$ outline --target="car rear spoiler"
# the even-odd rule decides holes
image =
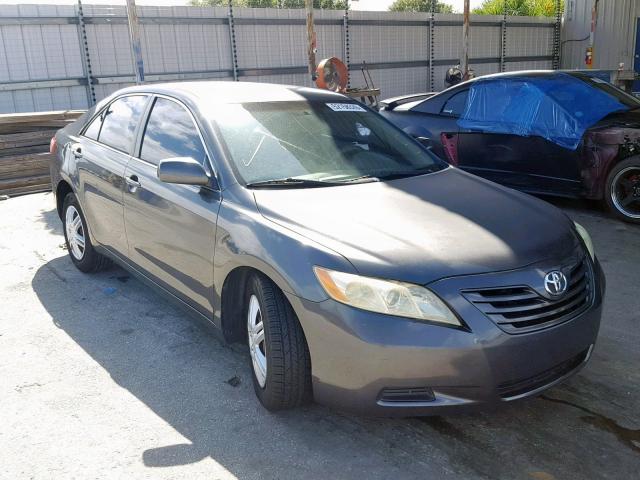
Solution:
[[[423,100],[429,98],[439,92],[428,92],[426,93],[414,94],[394,97],[380,101],[380,105],[381,109],[389,110],[393,110],[400,105],[411,102]]]

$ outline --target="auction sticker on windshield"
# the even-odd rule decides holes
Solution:
[[[364,108],[359,105],[350,103],[327,103],[326,105],[331,109],[338,112],[342,111],[346,111],[367,112]]]

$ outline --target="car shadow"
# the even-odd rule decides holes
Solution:
[[[39,217],[35,220],[42,224],[43,224],[46,230],[52,233],[63,235],[62,224],[57,212],[56,208],[51,208],[51,204],[55,204],[55,198],[51,192],[48,192],[42,196],[43,200],[43,207],[39,212]]]
[[[385,459],[386,442],[379,442],[372,450],[370,436],[357,420],[317,405],[311,405],[293,411],[270,413],[261,406],[254,395],[248,354],[242,346],[228,346],[180,309],[118,267],[88,277],[77,271],[66,255],[49,261],[37,270],[32,281],[33,289],[55,325],[66,333],[122,387],[131,393],[189,441],[172,445],[158,445],[138,453],[146,467],[167,467],[191,464],[209,457],[239,478],[359,478],[362,471],[371,471],[369,478],[387,478],[398,475],[398,465]],[[425,468],[440,471],[441,466],[417,463],[404,469],[405,477],[416,478]],[[359,439],[354,442],[353,431],[360,431]],[[352,465],[353,471],[343,471],[343,465]]]

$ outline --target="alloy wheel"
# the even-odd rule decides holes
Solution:
[[[264,326],[259,300],[254,294],[250,296],[247,318],[247,326],[249,346],[254,373],[260,387],[264,388],[266,384],[267,372],[267,367],[266,348]]]
[[[82,219],[77,209],[72,205],[67,208],[65,216],[65,224],[68,246],[71,253],[76,260],[80,261],[84,257],[85,249],[85,231]]]

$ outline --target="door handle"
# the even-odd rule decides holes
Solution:
[[[138,175],[132,175],[127,177],[126,178],[126,183],[128,184],[129,188],[130,191],[133,192],[142,185],[140,183],[137,176]]]
[[[82,156],[82,146],[80,143],[76,143],[72,145],[71,148],[73,155],[77,158],[81,158]]]

